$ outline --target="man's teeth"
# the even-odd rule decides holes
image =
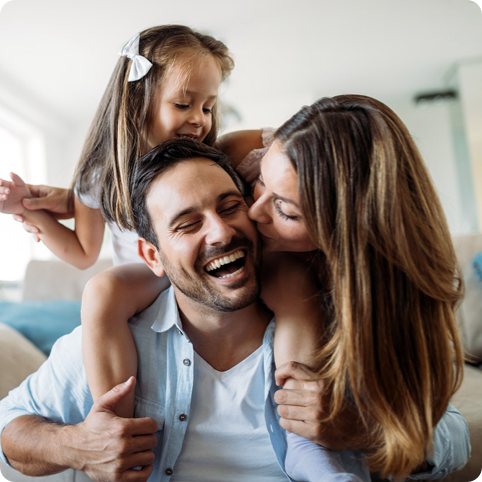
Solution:
[[[232,277],[240,273],[243,269],[243,267],[241,267],[241,268],[232,273],[224,275],[224,276],[219,277],[219,279],[227,278]]]
[[[238,250],[230,255],[219,258],[212,261],[205,268],[207,272],[217,269],[224,265],[231,263],[245,256],[245,254],[242,250]],[[240,272],[241,269],[236,271],[237,272],[228,275],[222,277],[232,276]]]

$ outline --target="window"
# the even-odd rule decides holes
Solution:
[[[43,138],[35,129],[17,116],[4,109],[0,105],[0,178],[10,180],[9,173],[13,171],[19,174],[22,178],[34,183],[44,182],[45,162]],[[10,215],[0,214],[0,281],[17,283],[22,280],[26,266],[32,257],[43,257],[38,248],[31,238],[25,231],[20,223],[15,222]]]

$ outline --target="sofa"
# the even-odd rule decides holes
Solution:
[[[459,326],[464,348],[470,361],[466,365],[463,385],[453,398],[452,403],[461,411],[469,426],[472,449],[472,456],[464,468],[443,480],[450,482],[467,482],[475,480],[481,475],[482,467],[482,283],[477,279],[472,264],[472,259],[476,253],[482,252],[482,233],[454,237],[454,244],[465,281],[466,289],[465,297],[457,313]],[[83,272],[57,261],[32,261],[28,266],[23,286],[22,298],[27,306],[33,303],[34,308],[45,305],[51,309],[60,302],[72,304],[67,313],[73,314],[73,324],[80,322],[80,300],[83,288],[88,279],[96,273],[110,266],[110,261],[101,260],[93,267]],[[0,399],[16,386],[30,373],[36,370],[45,359],[49,348],[47,341],[56,335],[53,329],[40,341],[22,325],[15,329],[2,323],[2,314],[0,310]],[[46,482],[87,482],[91,480],[84,474],[70,469],[62,473],[39,479],[46,479]],[[1,474],[8,480],[18,482],[38,479],[25,476],[0,463]]]

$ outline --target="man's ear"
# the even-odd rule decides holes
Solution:
[[[147,241],[143,238],[138,238],[138,252],[139,256],[143,259],[148,266],[157,276],[161,277],[165,275],[165,271],[162,263],[160,259],[159,253],[155,246],[151,243]]]

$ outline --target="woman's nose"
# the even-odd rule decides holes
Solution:
[[[249,218],[257,222],[266,224],[270,222],[271,218],[267,211],[267,201],[264,195],[262,195],[255,201],[249,209],[248,214]]]

